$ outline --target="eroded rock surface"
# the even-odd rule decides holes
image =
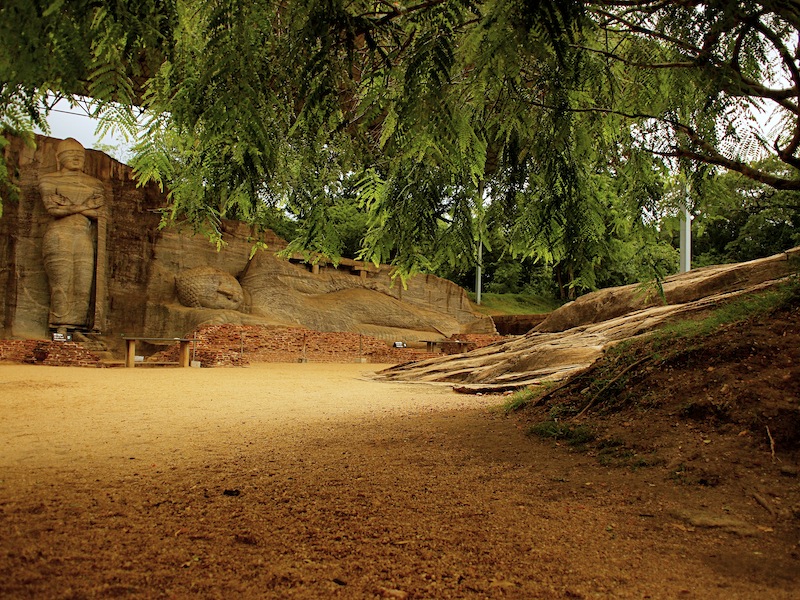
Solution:
[[[772,257],[733,265],[719,265],[671,277],[663,285],[668,304],[640,296],[641,286],[627,286],[599,291],[585,296],[554,311],[543,323],[524,336],[495,344],[462,355],[432,359],[389,369],[380,374],[383,379],[468,384],[503,387],[518,387],[566,377],[591,365],[609,346],[652,330],[667,323],[707,309],[735,296],[768,287],[793,272],[795,260],[800,259],[800,247]]]

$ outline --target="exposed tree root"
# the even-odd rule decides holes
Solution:
[[[587,404],[578,414],[573,417],[573,421],[582,417],[594,404],[602,395],[607,390],[626,374],[636,367],[646,362],[653,357],[649,355],[629,365],[610,381],[599,391],[593,396]]]

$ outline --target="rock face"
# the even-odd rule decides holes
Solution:
[[[282,259],[275,255],[287,245],[270,231],[257,233],[244,223],[225,221],[221,226],[227,244],[221,252],[204,237],[178,227],[159,229],[159,211],[167,202],[156,186],[137,187],[130,168],[97,151],[85,150],[82,163],[65,170],[56,157],[68,158],[60,140],[37,135],[35,150],[14,137],[6,150],[7,163],[16,169],[16,180],[22,192],[19,202],[4,201],[0,226],[0,310],[1,338],[46,339],[53,330],[63,327],[77,331],[99,330],[106,340],[119,340],[120,334],[148,337],[180,337],[205,324],[300,326],[321,331],[352,331],[388,340],[442,339],[457,333],[495,333],[491,319],[473,312],[463,289],[450,282],[431,275],[411,278],[406,288],[392,281],[390,269],[345,259],[337,266],[322,261],[313,266],[298,259]],[[92,282],[88,309],[84,291],[80,294],[55,280],[47,263],[48,232],[57,222],[74,217],[60,215],[59,203],[72,205],[86,231],[91,251],[77,251]],[[65,294],[87,316],[83,319],[53,317],[53,293]],[[265,242],[269,248],[249,257],[255,241]],[[73,262],[67,250],[59,251],[56,262]]]

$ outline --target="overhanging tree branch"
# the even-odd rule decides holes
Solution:
[[[800,178],[791,178],[777,176],[752,167],[744,162],[726,157],[719,152],[713,145],[707,142],[692,128],[675,120],[641,112],[629,112],[607,108],[597,107],[589,108],[567,108],[568,112],[579,113],[593,113],[615,115],[634,121],[639,120],[651,120],[666,123],[676,131],[685,134],[698,149],[678,145],[671,151],[660,151],[650,148],[649,152],[666,157],[679,157],[688,158],[702,163],[715,165],[738,172],[755,181],[769,185],[779,190],[800,190]],[[566,109],[540,102],[528,101],[528,103],[539,108],[555,111]],[[788,163],[795,167],[800,168],[800,164]]]

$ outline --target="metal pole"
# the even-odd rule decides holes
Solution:
[[[476,304],[481,305],[482,283],[482,241],[479,241],[478,252],[477,257],[476,278]]]
[[[480,239],[481,232],[479,228],[479,242],[477,254],[476,279],[475,287],[476,291],[476,304],[481,305],[482,285],[482,252],[483,248],[482,239]],[[483,206],[484,184],[482,179],[478,185],[477,196],[478,194],[478,205],[480,208],[480,221],[479,226],[482,227],[483,221]]]
[[[691,226],[692,216],[689,211],[689,188],[687,183],[687,191],[686,196],[681,206],[680,227],[680,273],[685,273],[691,270],[692,246],[692,241]]]

